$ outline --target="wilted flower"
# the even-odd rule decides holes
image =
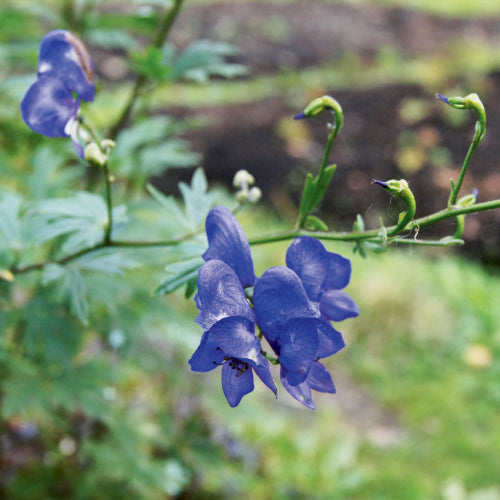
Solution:
[[[94,100],[95,85],[92,61],[84,45],[76,36],[65,30],[55,30],[46,34],[40,43],[38,67],[38,79],[28,90],[21,103],[21,112],[23,120],[35,132],[50,137],[66,137],[70,136],[78,155],[83,159],[83,149],[78,140],[78,124],[77,117],[81,100],[90,101]]]
[[[238,277],[231,267],[219,260],[214,259],[205,263],[200,269],[198,276],[198,284],[197,305],[200,311],[195,321],[203,327],[204,332],[199,346],[189,361],[192,370],[199,372],[211,371],[221,364],[222,368],[222,387],[227,400],[231,407],[237,407],[243,396],[254,390],[253,370],[265,384],[276,394],[277,390],[271,375],[268,361],[261,353],[259,339],[254,335],[255,325],[254,313],[247,299]]]

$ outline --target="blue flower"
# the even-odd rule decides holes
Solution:
[[[311,396],[311,389],[321,392],[335,393],[335,387],[328,371],[318,360],[335,354],[345,345],[341,334],[331,325],[330,320],[339,321],[359,314],[359,310],[353,300],[340,290],[348,284],[351,272],[350,262],[339,255],[328,252],[318,240],[308,237],[303,237],[295,240],[287,251],[287,267],[280,266],[268,269],[256,283],[253,298],[257,321],[265,337],[277,355],[281,366],[281,379],[284,387],[292,396],[307,407],[314,409],[314,403]]]
[[[28,90],[21,103],[21,115],[26,124],[35,132],[50,137],[71,137],[77,154],[83,159],[83,149],[78,140],[78,124],[77,117],[81,100],[90,101],[94,100],[95,85],[92,61],[84,45],[79,39],[69,32],[64,30],[55,30],[46,34],[40,43],[38,67],[38,79]]]
[[[217,206],[210,210],[206,219],[206,230],[209,247],[202,256],[205,261],[216,259],[223,261],[233,269],[237,275],[241,283],[242,287],[253,286],[256,280],[249,242],[241,226],[230,210],[225,207]]]
[[[238,276],[232,268],[221,260],[213,259],[205,263],[200,269],[198,276],[198,285],[197,304],[200,311],[195,321],[201,325],[204,331],[200,344],[189,361],[192,371],[207,372],[222,364],[222,383],[223,391],[230,406],[237,407],[243,396],[254,390],[253,370],[266,386],[276,394],[277,390],[271,374],[268,361],[262,354],[259,340],[255,335],[255,315],[246,297]]]
[[[294,271],[283,266],[269,268],[256,283],[253,296],[254,305],[257,321],[266,339],[278,357],[281,368],[281,379],[284,387],[292,396],[309,408],[315,409],[311,396],[311,388],[323,392],[336,392],[330,377],[317,359],[332,355],[344,347],[344,341],[340,333],[322,319],[318,306],[310,300],[300,279]]]
[[[293,270],[299,277],[302,282],[308,296],[311,301],[318,304],[323,320],[339,321],[359,315],[359,309],[351,297],[340,290],[346,287],[350,280],[351,274],[351,264],[349,260],[336,253],[328,252],[322,243],[314,237],[304,236],[295,239],[289,247],[286,256],[287,267]]]

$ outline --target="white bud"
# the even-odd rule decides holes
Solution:
[[[239,170],[235,175],[233,181],[233,185],[236,187],[244,188],[245,187],[251,185],[255,183],[255,179],[254,178],[248,171],[244,170]]]
[[[100,166],[104,166],[108,160],[108,156],[102,152],[96,143],[92,142],[85,147],[84,155],[84,159],[88,162]]]
[[[248,200],[248,196],[249,192],[248,189],[243,189],[239,191],[238,191],[235,196],[237,201],[240,203],[244,203]]]
[[[262,192],[260,188],[258,187],[252,187],[249,191],[247,197],[247,198],[250,203],[254,203],[258,202],[261,198],[262,196]]]

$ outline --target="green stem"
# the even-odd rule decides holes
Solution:
[[[108,135],[110,139],[115,140],[118,134],[128,120],[131,114],[136,102],[144,87],[149,82],[148,77],[141,73],[137,78],[128,101],[125,106],[115,124],[111,126]],[[167,10],[158,30],[157,34],[153,43],[153,47],[161,48],[167,39],[171,29],[174,23],[177,18],[183,3],[183,0],[174,0],[174,3],[171,9]]]
[[[333,143],[338,133],[338,129],[335,125],[331,126],[328,136],[327,142],[321,165],[320,166],[320,170],[318,176],[319,179],[321,179],[327,166],[328,166],[328,161]]]
[[[353,241],[361,241],[366,240],[381,241],[381,229],[376,229],[353,232],[334,232],[330,233],[322,232],[314,232],[295,229],[291,231],[250,239],[250,245],[257,245],[289,240],[301,236],[313,236],[321,240],[342,241],[348,242]],[[438,222],[461,215],[470,214],[500,208],[500,199],[496,199],[488,202],[478,203],[470,206],[462,207],[450,207],[430,215],[411,221],[411,226],[419,228],[432,225]],[[397,225],[387,227],[388,234],[392,234]],[[399,230],[399,233],[411,228],[405,227]]]
[[[261,354],[272,364],[274,365],[278,365],[279,363],[279,359],[275,357],[274,357],[263,350],[261,350]]]
[[[73,253],[57,259],[49,259],[23,266],[12,266],[9,271],[16,275],[38,270],[49,264],[54,264],[63,265],[87,254],[106,248],[116,247],[133,249],[138,248],[172,247],[180,244],[190,239],[200,233],[204,228],[200,228],[198,231],[194,231],[186,234],[181,237],[166,240],[150,241],[127,241],[129,240],[104,241],[91,247],[85,248]]]
[[[460,171],[459,177],[456,184],[452,190],[450,196],[448,204],[450,206],[455,204],[465,177],[470,160],[478,144],[479,144],[477,128],[476,127],[476,132],[468,150]]]
[[[149,241],[129,241],[125,240],[111,241],[107,243],[103,242],[92,247],[86,248],[58,259],[46,260],[24,266],[14,266],[9,269],[14,275],[42,269],[46,265],[52,263],[62,265],[89,253],[109,247],[136,248],[147,248],[176,246],[190,239],[203,231],[203,227],[181,237],[167,240]],[[290,231],[249,239],[250,245],[258,245],[290,240],[300,236],[312,236],[322,240],[353,242],[358,241],[371,241],[378,242],[382,241],[381,230],[377,229],[355,232],[338,232],[328,233],[294,229]],[[425,227],[456,216],[470,214],[500,208],[500,199],[464,207],[451,207],[411,222],[412,227]],[[435,241],[415,240],[399,238],[394,238],[389,241],[395,243],[436,246],[447,246],[451,244],[459,244],[460,240],[453,238]],[[392,231],[396,226],[386,228],[388,232]]]
[[[112,195],[110,174],[107,162],[102,166],[105,180],[106,193],[106,197],[107,215],[108,219],[104,235],[103,243],[108,246],[111,242],[113,226],[112,203]]]

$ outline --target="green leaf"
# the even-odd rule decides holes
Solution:
[[[61,408],[65,408],[72,412],[77,410],[83,411],[85,415],[102,418],[106,411],[107,405],[99,389],[109,383],[109,369],[95,362],[75,366],[71,365],[65,367],[61,365],[37,365],[25,357],[21,359],[10,360],[14,368],[12,374],[5,383],[2,413],[5,419],[17,416],[31,418],[35,415],[45,415],[50,419],[54,419],[54,411]]]
[[[226,78],[231,78],[248,73],[244,65],[226,62],[226,57],[235,55],[236,51],[235,47],[229,44],[221,42],[215,42],[207,40],[198,40],[189,45],[177,59],[172,64],[172,70],[169,78],[176,79],[184,78],[200,82],[205,82],[212,76],[218,76]]]
[[[88,320],[88,289],[85,281],[80,271],[76,266],[72,265],[61,266],[56,264],[48,264],[44,269],[42,275],[42,284],[46,285],[51,283],[55,283],[57,287],[58,300],[63,303],[67,303],[71,312],[76,315],[83,324],[87,324]]]
[[[363,243],[363,246],[374,253],[378,254],[387,252],[388,248],[388,247],[375,242],[374,242],[367,241]]]
[[[139,159],[142,173],[148,176],[158,174],[168,168],[176,168],[191,167],[199,163],[201,159],[200,155],[190,150],[188,142],[180,139],[168,139],[159,144],[149,145],[142,150],[139,155]]]
[[[108,248],[89,253],[77,259],[73,265],[77,266],[82,269],[90,271],[97,271],[109,274],[115,274],[122,275],[126,271],[140,266],[139,262],[133,259],[124,257],[123,255],[123,251],[112,248]]]
[[[188,299],[192,298],[195,293],[197,289],[197,279],[194,277],[186,283],[186,287],[184,297],[185,295],[185,299]]]
[[[304,221],[308,214],[318,206],[321,201],[336,170],[336,165],[332,165],[324,169],[323,175],[314,178],[312,174],[308,172],[304,186],[299,212],[301,221]]]
[[[22,241],[20,216],[22,200],[17,194],[12,194],[8,193],[0,199],[0,248],[13,249],[21,249],[24,245]]]
[[[356,232],[361,232],[365,230],[365,226],[363,218],[361,214],[357,214],[356,219],[356,220],[353,225],[353,231]]]
[[[35,150],[31,161],[33,169],[32,173],[28,179],[28,184],[34,199],[39,200],[56,197],[64,187],[69,187],[80,175],[80,171],[76,168],[72,168],[67,165],[61,168],[65,160],[65,156],[56,152],[51,146],[43,145]]]
[[[179,202],[172,196],[166,196],[153,186],[149,184],[148,189],[150,193],[175,219],[180,224],[186,229],[193,231],[197,230],[203,223],[209,210],[213,205],[215,199],[215,195],[208,191],[208,184],[204,172],[202,168],[198,168],[194,173],[192,178],[191,185],[181,182],[179,186],[184,202],[184,207],[180,206]]]
[[[54,303],[47,300],[44,296],[40,295],[28,303],[24,308],[25,326],[21,339],[27,355],[33,358],[42,359],[49,363],[61,363],[68,367],[72,357],[76,355],[80,347],[81,337],[76,327],[75,322],[71,320],[68,314],[63,312],[62,308],[54,307]]]
[[[163,82],[167,80],[171,72],[171,68],[167,63],[164,52],[159,48],[151,45],[145,48],[144,52],[131,52],[132,66],[134,71],[144,76],[153,81]]]
[[[305,224],[306,228],[313,231],[327,231],[328,229],[327,225],[321,220],[317,217],[309,215],[306,219]]]
[[[32,229],[34,238],[39,245],[58,237],[66,235],[67,239],[62,246],[62,252],[70,253],[86,247],[91,247],[101,242],[104,237],[104,233],[108,220],[106,201],[100,196],[85,192],[77,192],[73,197],[48,200],[43,201],[37,204],[36,208],[33,212]],[[119,233],[127,221],[126,214],[126,208],[124,205],[113,208],[113,234]]]
[[[301,200],[299,214],[301,221],[304,221],[311,209],[312,201],[313,196],[314,198],[314,188],[315,190],[314,182],[314,178],[312,174],[308,173],[305,181],[302,195]]]
[[[193,175],[190,186],[182,182],[179,184],[179,188],[183,197],[185,206],[185,211],[189,225],[192,230],[196,230],[204,222],[206,215],[214,202],[215,197],[213,193],[208,192],[208,184],[204,172],[202,168],[198,168]]]
[[[327,189],[336,170],[336,165],[331,165],[324,169],[323,176],[319,176],[314,180],[315,188],[315,192],[313,197],[312,197],[310,210],[314,210],[321,201]]]
[[[190,150],[188,142],[178,139],[169,137],[184,130],[186,126],[180,121],[175,122],[167,116],[158,116],[143,121],[121,132],[117,140],[117,146],[113,154],[114,161],[119,163],[114,166],[115,171],[124,176],[136,178],[140,176],[147,177],[160,173],[167,168],[176,167],[190,167],[198,164],[201,159],[200,155]]]
[[[93,29],[86,32],[86,39],[93,45],[99,46],[108,49],[120,49],[130,51],[137,49],[138,45],[137,41],[127,32],[119,29]]]
[[[173,125],[172,119],[167,116],[157,116],[141,121],[122,131],[119,134],[116,147],[113,152],[113,157],[125,158],[131,155],[135,150],[141,146],[161,140],[167,134],[168,128]]]
[[[171,293],[189,282],[196,279],[199,269],[204,262],[199,258],[194,260],[193,259],[181,264],[185,267],[172,277],[165,280],[155,289],[155,295],[159,295]]]

